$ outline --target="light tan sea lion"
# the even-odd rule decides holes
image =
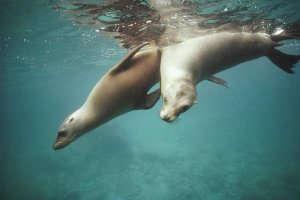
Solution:
[[[159,89],[149,94],[146,93],[158,82],[160,77],[159,72],[161,53],[159,49],[153,48],[139,52],[138,51],[147,44],[142,44],[133,49],[123,60],[108,72],[95,86],[82,106],[77,110],[66,118],[60,126],[56,140],[53,146],[55,150],[63,148],[84,134],[118,116],[127,112],[138,109],[149,109],[156,103],[160,96],[160,91]]]
[[[214,74],[227,69],[233,66],[262,56],[266,56],[276,65],[287,73],[293,73],[291,68],[300,60],[300,55],[297,56],[285,54],[274,48],[280,45],[278,41],[294,38],[299,38],[300,34],[299,30],[290,30],[273,36],[261,33],[230,33],[226,32],[207,35],[185,41],[176,45],[164,48],[162,52],[161,65],[161,93],[163,100],[163,106],[160,113],[160,117],[164,120],[168,122],[174,121],[179,115],[189,109],[196,101],[197,96],[196,89],[196,85],[203,80],[208,78],[212,81],[223,84],[227,83],[219,78],[210,77]]]

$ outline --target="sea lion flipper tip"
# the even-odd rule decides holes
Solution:
[[[159,100],[160,96],[160,89],[158,89],[154,91],[149,94],[146,95],[136,103],[135,108],[136,109],[149,109],[154,106],[157,101]]]
[[[223,85],[224,86],[228,88],[229,88],[228,85],[228,83],[224,80],[220,78],[213,76],[211,76],[206,79],[207,80],[213,82],[217,84]]]
[[[285,71],[287,73],[292,74],[295,72],[291,69],[296,66],[294,65],[298,63],[300,59],[300,55],[292,55],[286,54],[280,51],[273,48],[269,53],[267,56],[271,61],[272,62],[281,69]]]
[[[123,68],[127,66],[128,62],[130,62],[130,61],[135,54],[142,48],[147,45],[149,45],[149,43],[147,42],[142,44],[141,44],[131,50],[117,65],[112,69],[110,73],[113,75],[118,73],[119,72],[123,70]]]

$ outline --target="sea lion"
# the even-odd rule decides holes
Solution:
[[[158,89],[149,94],[146,93],[159,81],[159,71],[161,52],[158,48],[151,48],[147,50],[139,52],[138,51],[148,43],[137,46],[136,48],[135,48],[104,76],[94,87],[83,105],[77,110],[65,119],[59,128],[57,137],[53,147],[55,150],[63,148],[84,134],[118,116],[127,112],[138,109],[149,109],[155,104],[160,97],[160,90]]]
[[[161,95],[163,99],[163,106],[160,112],[160,118],[168,122],[172,122],[182,113],[189,109],[195,103],[197,98],[196,85],[203,80],[208,78],[212,81],[223,84],[227,83],[219,78],[210,77],[214,74],[227,69],[235,65],[264,56],[266,56],[276,65],[287,73],[293,73],[291,68],[300,60],[300,55],[292,55],[284,54],[274,48],[281,45],[279,41],[287,39],[299,39],[300,34],[299,30],[292,30],[282,32],[276,35],[270,35],[262,33],[233,33],[225,32],[202,36],[192,39],[183,42],[163,49],[160,68],[161,74]]]

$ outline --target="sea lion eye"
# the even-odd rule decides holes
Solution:
[[[69,123],[73,121],[74,119],[75,118],[71,118],[69,121]]]

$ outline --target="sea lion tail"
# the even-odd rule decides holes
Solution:
[[[286,54],[280,51],[273,48],[269,53],[267,56],[271,61],[281,69],[288,73],[293,74],[294,72],[292,69],[296,63],[300,60],[300,55],[292,55]]]

